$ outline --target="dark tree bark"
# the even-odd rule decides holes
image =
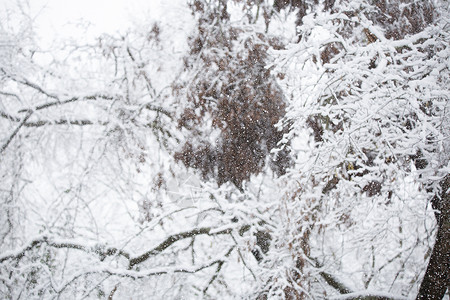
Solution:
[[[436,215],[438,226],[438,231],[432,253],[418,294],[416,300],[426,300],[442,299],[450,285],[449,274],[450,276],[450,173],[441,182],[441,190],[440,195],[434,197],[433,202],[434,206],[439,208],[440,212]]]

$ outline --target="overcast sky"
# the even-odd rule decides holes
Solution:
[[[142,20],[162,20],[171,17],[167,14],[183,2],[179,0],[163,1],[165,0],[28,0],[28,5],[23,5],[24,11],[28,12],[35,21],[34,25],[37,32],[44,42],[50,41],[57,36],[82,38],[89,39],[105,32],[111,33],[118,30],[121,31],[133,24]],[[4,7],[9,8],[17,4],[17,2],[26,3],[24,0],[0,0],[0,11]]]

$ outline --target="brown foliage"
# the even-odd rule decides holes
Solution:
[[[423,30],[428,25],[432,23],[434,18],[434,10],[432,2],[428,0],[423,1],[407,0],[399,0],[395,1],[383,0],[373,2],[376,8],[373,12],[369,13],[368,16],[373,22],[385,29],[385,38],[397,40],[403,38],[409,34],[415,34]]]
[[[358,20],[363,15],[370,20],[376,25],[381,27],[386,38],[397,40],[401,39],[408,35],[418,33],[433,22],[436,16],[435,10],[432,1],[428,0],[423,1],[407,0],[379,0],[375,1],[367,1],[371,5],[354,10],[343,12],[350,18],[356,17]],[[274,9],[278,11],[287,8],[291,9],[298,8],[298,13],[296,26],[303,24],[302,19],[310,9],[313,11],[319,7],[317,1],[304,1],[280,0],[274,2]],[[327,63],[341,51],[342,47],[337,43],[330,43],[322,50],[320,57],[323,64]],[[342,20],[336,21],[341,27],[338,32],[345,38],[350,38],[354,33],[355,27],[358,26],[358,22]],[[338,13],[340,8],[335,3],[341,4],[349,2],[349,0],[342,0],[338,1],[332,0],[326,0],[320,8],[333,13]],[[376,41],[377,37],[367,28],[363,28],[364,37],[368,44]]]
[[[352,17],[357,16],[362,13],[375,24],[384,29],[386,38],[396,40],[404,38],[407,34],[415,34],[421,31],[435,19],[435,12],[433,4],[431,0],[418,1],[414,0],[368,0],[370,9],[361,7],[361,11],[344,11],[347,16]],[[336,3],[340,4],[348,2],[350,0],[326,0],[319,5],[319,1],[315,0],[274,0],[273,9],[278,12],[283,9],[287,9],[291,11],[297,10],[297,16],[296,27],[303,24],[302,18],[310,11],[314,11],[319,7],[326,11],[337,12],[338,9]],[[369,32],[367,32],[369,43],[374,41],[375,36]],[[352,31],[351,25],[348,30]]]
[[[185,107],[178,119],[179,127],[187,129],[190,133],[190,139],[174,157],[188,166],[199,169],[205,178],[215,178],[219,184],[231,182],[240,188],[243,181],[249,179],[251,175],[261,172],[272,149],[276,147],[283,135],[275,126],[284,115],[286,105],[281,92],[270,70],[266,68],[267,52],[269,47],[282,48],[281,43],[275,38],[269,38],[262,34],[249,33],[231,26],[224,21],[218,26],[211,26],[214,22],[218,22],[217,18],[208,19],[208,12],[201,11],[198,28],[198,34],[190,39],[191,55],[185,60],[186,72],[199,68],[194,81],[190,83],[188,88],[184,89],[185,83],[181,82],[173,89],[179,97],[187,97],[181,101]],[[283,174],[290,161],[287,151],[281,151],[271,163],[271,167],[278,175]],[[209,135],[214,130],[220,132],[218,139],[214,142],[208,141]],[[212,121],[212,128],[201,128],[207,119]],[[245,38],[240,37],[245,34]]]
[[[291,11],[297,10],[297,17],[296,26],[299,26],[303,24],[303,20],[302,22],[303,17],[307,14],[308,9],[314,5],[318,5],[318,0],[275,0],[273,6],[275,10],[279,12],[279,11],[283,9],[287,9]]]

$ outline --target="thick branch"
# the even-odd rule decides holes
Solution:
[[[233,230],[230,228],[215,232],[211,228],[207,227],[205,228],[200,228],[176,234],[170,236],[165,240],[157,246],[151,250],[137,257],[130,259],[129,268],[131,268],[135,265],[141,263],[146,260],[150,257],[155,255],[163,251],[169,247],[176,242],[180,240],[184,239],[198,235],[209,235],[211,236],[230,233]]]
[[[38,238],[33,240],[27,245],[23,247],[19,250],[14,253],[8,254],[0,256],[0,263],[2,263],[7,260],[13,259],[16,260],[20,260],[26,253],[26,252],[30,251],[36,247],[37,246],[41,245],[44,241],[45,237],[40,237]]]
[[[323,271],[319,273],[321,276],[327,283],[328,284],[335,289],[341,294],[348,294],[352,293],[352,290],[351,290],[347,287],[335,277],[332,275],[326,272]]]
[[[107,257],[112,256],[121,256],[125,258],[129,261],[129,269],[136,265],[145,261],[149,258],[160,253],[178,241],[184,239],[198,235],[208,235],[212,236],[225,234],[229,234],[232,230],[232,228],[228,228],[218,231],[214,231],[214,229],[209,227],[204,228],[199,228],[184,232],[172,235],[167,238],[161,243],[152,249],[139,256],[133,258],[129,253],[121,249],[98,244],[99,245],[91,246],[85,245],[71,241],[55,241],[45,236],[39,237],[31,241],[21,249],[12,253],[0,256],[0,263],[9,260],[20,260],[25,256],[26,252],[30,251],[39,246],[45,244],[51,247],[60,249],[64,248],[69,249],[74,249],[89,253],[93,253],[99,256],[102,261]]]
[[[360,292],[354,292],[331,298],[334,300],[407,300],[408,298],[402,296],[394,295],[389,293],[385,293],[372,291],[362,291]]]
[[[21,249],[10,254],[0,256],[0,264],[7,260],[19,260],[25,256],[26,252],[33,250],[35,248],[45,244],[51,247],[61,249],[65,248],[68,249],[74,249],[86,252],[87,253],[94,253],[100,256],[101,260],[109,256],[119,255],[125,257],[126,259],[130,259],[130,255],[126,252],[120,249],[113,247],[107,247],[104,245],[89,246],[81,244],[71,241],[53,241],[45,236],[41,236],[29,242],[29,244]]]
[[[374,291],[366,291],[354,292],[337,278],[331,274],[323,271],[318,272],[321,276],[327,283],[341,294],[341,296],[334,297],[331,299],[338,300],[406,300],[407,298],[400,296],[387,293],[380,292]],[[321,267],[320,263],[314,258],[308,258],[314,262],[317,268]]]
[[[441,191],[435,200],[440,212],[436,214],[438,226],[438,230],[435,243],[433,249],[427,268],[416,299],[419,300],[438,300],[443,299],[447,289],[450,287],[450,173],[440,182],[441,187]]]
[[[334,276],[333,275],[323,271],[318,272],[321,276],[327,283],[341,294],[348,294],[353,292],[351,289],[346,286],[341,281]],[[317,259],[310,257],[308,258],[313,262],[314,262],[316,268],[320,268],[322,267],[320,263],[319,263]]]

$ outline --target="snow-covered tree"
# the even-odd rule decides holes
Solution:
[[[291,103],[287,110],[287,120],[292,123],[289,138],[298,145],[297,164],[290,173],[299,183],[293,187],[292,207],[287,210],[294,214],[308,203],[308,209],[296,216],[297,228],[297,267],[292,276],[304,288],[305,281],[310,283],[312,289],[304,291],[304,295],[314,296],[314,274],[349,298],[371,294],[367,290],[388,292],[410,297],[416,294],[423,276],[434,238],[436,242],[429,266],[433,274],[427,272],[418,299],[441,299],[448,286],[448,221],[449,136],[449,42],[448,4],[440,3],[405,1],[336,1],[332,6],[317,2],[303,18],[299,29],[300,41],[280,53],[279,65],[289,74],[284,81]],[[340,284],[330,280],[322,270],[333,274],[350,284]],[[433,225],[433,209],[436,215],[437,226]]]
[[[443,299],[448,287],[450,198],[449,7],[445,1],[382,0],[318,0],[292,1],[197,0],[175,2],[164,20],[136,21],[134,27],[116,34],[103,34],[94,41],[60,41],[47,50],[38,45],[31,18],[11,11],[0,23],[0,298],[11,299],[182,299]]]

